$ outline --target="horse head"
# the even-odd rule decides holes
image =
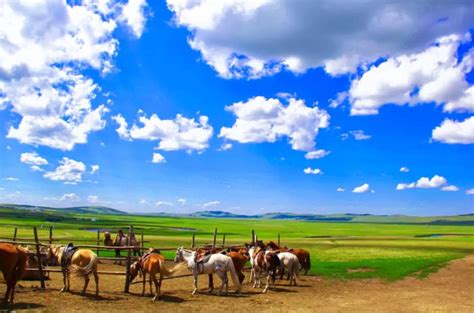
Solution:
[[[130,266],[130,281],[133,281],[140,272],[141,275],[141,268],[142,270],[141,262],[139,261],[134,261]]]
[[[178,248],[177,249],[175,255],[174,262],[177,263],[184,261],[185,261],[183,254],[184,247],[180,247]]]

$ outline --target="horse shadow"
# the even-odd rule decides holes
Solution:
[[[24,303],[20,302],[20,303],[9,304],[5,305],[0,304],[0,311],[3,312],[6,310],[5,312],[9,312],[11,311],[13,312],[17,310],[32,310],[45,308],[45,306],[41,304],[33,303]]]
[[[185,300],[182,298],[175,296],[167,294],[162,294],[160,297],[160,301],[174,303],[183,303]]]

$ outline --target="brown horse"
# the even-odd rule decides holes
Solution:
[[[25,251],[15,245],[9,244],[0,243],[0,269],[2,270],[4,278],[7,284],[7,289],[3,298],[2,305],[6,305],[9,301],[13,304],[14,298],[15,287],[18,280],[22,278],[26,268],[27,255]]]
[[[150,294],[153,294],[152,287],[152,281],[155,286],[155,296],[153,297],[153,301],[159,300],[161,295],[161,287],[163,276],[170,276],[186,263],[182,263],[178,264],[171,269],[167,269],[165,265],[165,260],[163,256],[158,253],[155,252],[146,254],[137,261],[130,265],[130,281],[133,281],[139,273],[143,278],[143,282],[142,297],[145,293],[146,277],[147,272],[150,277],[149,285],[150,287]],[[157,274],[160,277],[157,280]]]
[[[104,242],[103,240],[104,246],[113,246],[114,244],[112,239],[111,236],[110,232],[106,231],[108,232],[104,232]]]
[[[245,278],[245,276],[242,272],[243,269],[245,265],[249,258],[247,256],[247,249],[243,248],[237,252],[233,251],[227,252],[227,256],[231,257],[234,267],[239,279],[239,282],[242,284]]]
[[[310,255],[309,251],[302,249],[286,249],[286,251],[293,253],[298,259],[301,266],[302,267],[300,268],[305,270],[305,274],[306,276],[311,267]]]
[[[97,273],[98,257],[92,250],[86,249],[78,249],[74,252],[69,260],[65,260],[67,257],[65,253],[67,247],[59,245],[50,245],[50,255],[53,255],[58,258],[59,262],[64,268],[62,269],[64,286],[61,290],[61,292],[68,291],[70,290],[70,273],[83,277],[85,281],[82,294],[85,294],[89,281],[89,275],[93,274],[95,281],[96,289],[95,296],[98,297],[99,291],[99,278]]]

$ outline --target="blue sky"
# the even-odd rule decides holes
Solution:
[[[103,205],[138,213],[222,210],[241,213],[284,212],[435,215],[474,213],[474,75],[473,12],[472,3],[461,1],[427,10],[424,1],[410,7],[400,2],[389,6],[375,2],[370,6],[347,10],[335,3],[323,14],[312,1],[295,4],[290,1],[223,1],[220,5],[209,1],[185,2],[170,0],[166,3],[138,1],[99,4],[52,2],[19,5],[8,1],[0,26],[0,57],[0,137],[1,161],[0,202],[58,206]],[[333,18],[321,26],[312,20],[322,14]],[[345,20],[351,16],[362,28],[356,29]],[[94,24],[97,34],[91,34],[89,26]],[[35,25],[35,32],[29,31],[28,25]],[[311,151],[320,158],[310,158]]]

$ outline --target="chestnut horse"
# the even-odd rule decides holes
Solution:
[[[63,282],[64,286],[61,290],[61,292],[68,291],[70,290],[70,273],[83,277],[85,281],[83,289],[81,294],[85,294],[89,281],[89,275],[93,274],[95,281],[96,289],[95,296],[98,297],[99,291],[99,280],[97,272],[98,258],[96,254],[92,250],[86,249],[77,249],[75,253],[72,256],[69,264],[66,263],[66,267],[62,270],[63,276]],[[50,245],[50,255],[54,256],[59,259],[59,264],[65,264],[63,261],[64,256],[65,246],[57,245]]]
[[[161,287],[163,276],[170,276],[178,270],[184,263],[178,264],[169,270],[165,265],[165,260],[163,256],[158,253],[154,252],[146,254],[137,261],[136,261],[130,265],[130,281],[134,280],[139,273],[143,278],[143,282],[142,297],[145,293],[146,277],[146,273],[148,273],[150,277],[149,285],[150,287],[150,294],[153,294],[152,287],[152,281],[155,286],[155,296],[153,297],[153,301],[159,300],[161,296]],[[157,279],[157,275],[159,275],[159,279]]]
[[[12,244],[0,243],[0,268],[2,272],[7,285],[7,289],[3,298],[2,305],[6,305],[8,301],[13,304],[14,298],[15,287],[18,280],[22,278],[26,268],[27,255],[25,251],[18,247]]]

